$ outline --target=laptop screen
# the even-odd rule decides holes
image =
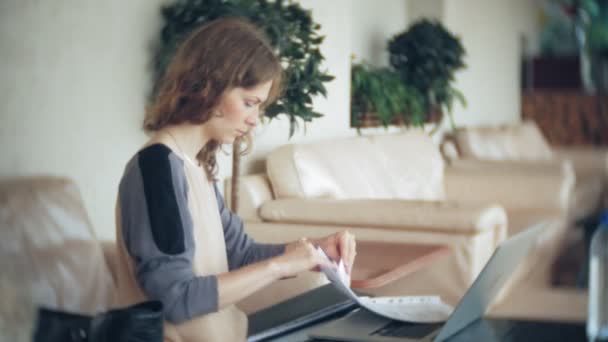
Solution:
[[[473,322],[484,316],[485,312],[499,292],[511,277],[517,267],[528,254],[530,250],[537,242],[537,237],[548,226],[547,222],[543,222],[527,229],[513,236],[499,245],[490,259],[486,264],[478,276],[462,298],[449,319],[435,340],[436,341],[442,341],[455,334]]]

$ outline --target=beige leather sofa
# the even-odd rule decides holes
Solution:
[[[454,134],[447,136],[442,150],[454,173],[465,172],[506,172],[525,175],[540,173],[552,177],[560,173],[569,178],[569,188],[563,188],[557,208],[571,223],[583,219],[597,211],[601,203],[602,193],[606,191],[606,164],[608,160],[608,149],[587,147],[562,148],[550,147],[534,121],[524,121],[520,123],[498,126],[476,127],[462,127],[457,129]],[[549,202],[543,201],[532,203],[521,201],[505,201],[500,203],[509,211],[518,214],[523,209],[535,209],[547,213],[556,207]],[[537,192],[546,194],[545,187],[540,187]],[[454,185],[455,191],[462,191],[462,189]]]
[[[522,219],[516,213],[528,221],[519,230],[541,220],[551,220],[550,227],[510,288],[489,313],[494,316],[509,317],[523,317],[579,321],[585,318],[586,293],[570,289],[555,289],[551,287],[551,268],[564,238],[569,230],[563,215],[563,206],[572,194],[572,174],[566,169],[540,167],[508,171],[490,164],[481,169],[471,164],[461,164],[459,168],[445,167],[437,147],[426,134],[420,131],[410,131],[403,134],[338,139],[308,144],[294,144],[281,147],[267,156],[267,173],[245,176],[240,179],[240,215],[244,218],[248,232],[261,241],[277,242],[291,240],[301,236],[322,236],[341,229],[349,229],[361,240],[400,242],[427,244],[447,244],[453,248],[454,256],[443,259],[422,270],[380,288],[365,291],[375,295],[439,294],[446,302],[455,305],[497,244],[504,238],[507,219],[502,208],[483,200],[495,200],[519,209],[508,215],[508,225],[515,221],[522,225]],[[230,194],[229,181],[224,193]]]
[[[446,193],[444,163],[437,146],[426,133],[420,130],[412,130],[402,134],[345,138],[308,144],[294,144],[282,146],[267,156],[267,173],[240,177],[239,214],[244,218],[247,231],[258,240],[270,242],[290,241],[302,236],[319,237],[347,228],[360,240],[429,244],[443,244],[452,247],[454,256],[432,271],[418,272],[419,278],[408,276],[401,285],[392,284],[390,288],[380,289],[374,294],[405,294],[436,293],[456,299],[463,294],[489,257],[498,243],[505,238],[507,231],[507,219],[504,209],[492,203],[469,203],[459,200],[459,194]],[[431,289],[435,285],[445,285],[441,288]],[[228,187],[224,193],[231,193]]]
[[[96,238],[81,200],[77,187],[68,179],[52,177],[5,179],[0,182],[0,275],[0,298],[4,305],[0,305],[0,323],[5,329],[0,328],[0,339],[16,341],[30,335],[35,322],[35,305],[75,312],[91,314],[111,308],[114,300],[114,282],[107,258],[112,258],[113,247],[109,243],[106,250]],[[13,298],[12,302],[6,303],[7,298]]]
[[[115,304],[115,280],[114,276],[116,253],[114,241],[99,241],[94,232],[77,187],[71,180],[65,178],[44,176],[0,180],[0,341],[30,341],[36,318],[36,307],[41,306],[86,314],[92,314],[112,308]],[[280,281],[278,298],[291,297],[323,282],[317,273],[311,272],[298,278]],[[268,306],[264,299],[270,295],[262,293],[246,300],[242,307],[247,312]]]

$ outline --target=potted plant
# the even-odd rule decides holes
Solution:
[[[351,126],[357,128],[381,125],[385,127],[391,124],[401,124],[419,126],[424,125],[424,114],[421,97],[417,90],[404,84],[398,73],[389,68],[375,68],[365,64],[353,64],[351,70]]]
[[[423,19],[416,22],[405,31],[396,35],[389,41],[388,46],[390,57],[390,63],[400,75],[403,82],[416,90],[421,94],[423,101],[423,108],[426,115],[426,121],[433,121],[433,114],[438,113],[435,120],[440,121],[443,113],[447,113],[453,128],[454,126],[452,112],[455,100],[466,106],[466,101],[462,93],[453,87],[454,75],[457,70],[465,67],[464,58],[465,50],[459,39],[444,28],[439,22]]]
[[[592,78],[597,91],[600,96],[605,95],[608,91],[608,1],[604,0],[598,0],[594,1],[588,0],[582,3],[587,5],[586,10],[587,16],[587,22],[585,23],[586,31],[587,49],[592,61],[591,68]]]
[[[550,47],[563,45],[562,41],[566,39],[574,40],[577,44],[580,63],[580,70],[581,78],[585,91],[592,94],[596,92],[605,94],[608,87],[608,67],[605,62],[608,57],[608,0],[557,0],[552,4],[559,9],[548,21],[553,25],[548,25],[543,34],[549,38]],[[561,36],[555,33],[561,27],[569,27],[560,22],[561,17],[573,25],[573,33],[566,29],[562,28],[566,32]]]
[[[218,18],[228,16],[244,17],[255,24],[265,32],[271,44],[275,48],[284,68],[285,77],[283,94],[275,103],[267,108],[264,115],[270,119],[283,115],[287,116],[290,122],[289,138],[293,135],[300,122],[306,123],[323,115],[314,111],[312,105],[312,98],[320,94],[326,96],[325,83],[335,78],[320,68],[324,58],[320,51],[320,45],[325,38],[319,32],[321,26],[313,21],[310,13],[294,1],[274,0],[179,0],[161,9],[164,23],[154,56],[155,80],[159,80],[179,43],[189,32],[200,25]],[[233,144],[232,210],[237,211],[238,194],[238,170],[241,154],[240,143]]]

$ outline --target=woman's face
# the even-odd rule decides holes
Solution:
[[[232,143],[236,138],[244,135],[257,125],[262,105],[268,97],[272,84],[272,80],[250,88],[245,88],[237,87],[226,92],[220,101],[214,117],[209,121],[208,132],[212,138],[222,143]]]

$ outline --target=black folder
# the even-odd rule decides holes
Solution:
[[[357,307],[357,303],[340,292],[332,284],[327,284],[290,299],[249,315],[248,337],[247,342],[254,342],[261,341],[282,335],[326,319],[337,317],[346,313]]]

